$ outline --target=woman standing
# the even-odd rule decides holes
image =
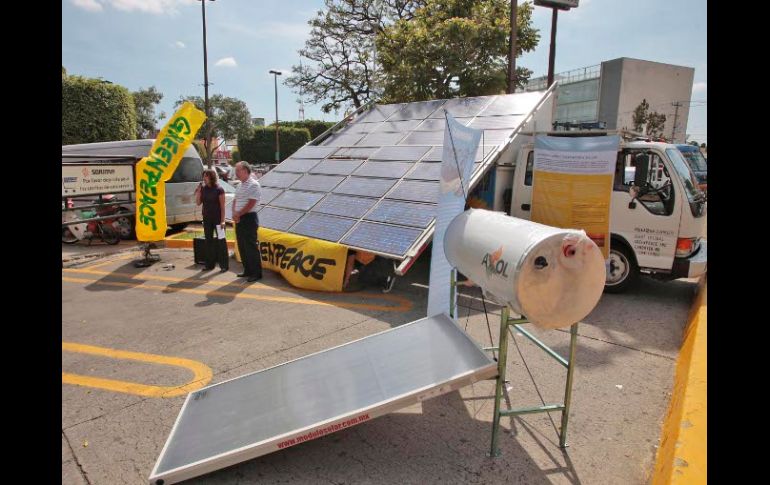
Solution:
[[[217,173],[214,169],[206,169],[203,173],[203,182],[195,189],[196,205],[202,205],[203,224],[205,239],[205,271],[214,270],[216,261],[218,260],[221,272],[227,271],[229,267],[228,253],[225,241],[218,239],[218,225],[225,231],[225,193],[223,188],[219,185]]]

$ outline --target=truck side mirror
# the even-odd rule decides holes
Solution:
[[[634,185],[641,188],[647,185],[648,178],[649,172],[649,156],[645,154],[640,154],[635,157],[635,162]]]

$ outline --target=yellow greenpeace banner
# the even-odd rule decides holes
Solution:
[[[531,219],[535,222],[566,229],[582,229],[600,248],[605,259],[609,258],[610,238],[610,207],[614,174],[620,140],[619,136],[575,137],[554,137],[537,135],[535,141],[535,152],[533,170],[532,206]]]
[[[346,246],[335,243],[319,240],[259,227],[258,232],[259,249],[263,269],[269,269],[278,272],[293,286],[300,288],[331,292],[341,292],[348,250]],[[236,260],[241,261],[236,243]]]
[[[164,239],[167,227],[165,192],[165,182],[170,179],[187,149],[206,118],[205,114],[199,110],[190,102],[185,102],[159,133],[148,155],[136,164],[136,235],[138,241],[158,241]]]

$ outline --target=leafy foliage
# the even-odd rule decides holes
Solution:
[[[312,140],[323,133],[333,126],[334,126],[335,122],[329,122],[318,120],[309,119],[302,121],[280,121],[279,123],[281,127],[307,128],[310,134]],[[273,122],[270,126],[274,126]]]
[[[204,123],[199,132],[199,136],[207,136],[209,126],[211,126],[211,135],[227,140],[235,138],[241,133],[247,131],[251,125],[251,117],[246,104],[241,100],[216,94],[209,98],[210,116]],[[180,106],[186,101],[192,101],[198,109],[204,111],[205,106],[204,99],[199,96],[188,96],[179,98],[175,104],[175,108]],[[210,164],[211,155],[217,147],[212,146],[211,140],[205,138],[204,142],[206,149],[202,157],[205,162]]]
[[[634,127],[634,131],[640,132],[644,129],[646,135],[653,137],[662,137],[667,117],[665,114],[659,113],[654,111],[650,111],[649,103],[644,98],[641,103],[635,108],[632,118],[632,122]]]
[[[268,162],[275,160],[275,125],[266,127],[254,127],[238,136],[238,152],[240,159],[252,163]],[[280,127],[279,133],[280,143],[280,159],[281,162],[311,140],[310,133],[307,128],[300,128]]]
[[[644,98],[641,103],[635,108],[632,118],[633,127],[635,132],[642,132],[644,126],[647,121],[649,110],[649,104]]]
[[[77,76],[68,75],[62,77],[62,144],[92,143],[96,142],[130,140],[136,139],[137,127],[134,99],[127,88],[99,79],[93,79]]]
[[[426,0],[423,7],[416,9],[411,20],[402,19],[387,27],[377,36],[376,43],[382,70],[383,99],[387,102],[408,102],[435,99],[487,95],[504,93],[506,89],[510,27],[510,2],[505,0]],[[537,46],[540,36],[531,21],[533,7],[531,3],[523,3],[518,7],[516,56],[531,51]],[[532,72],[526,68],[516,67],[517,86],[524,86]]]
[[[158,117],[155,113],[155,106],[159,104],[164,95],[158,91],[153,85],[145,89],[140,88],[139,90],[132,93],[134,100],[136,110],[137,126],[137,138],[141,139],[146,138],[150,138],[157,129],[156,122],[164,117],[162,112]]]
[[[292,74],[284,83],[307,96],[308,101],[314,104],[323,102],[321,111],[328,113],[352,106],[356,108],[379,96],[375,76],[374,39],[387,25],[399,20],[410,20],[417,9],[425,4],[426,0],[324,0],[324,10],[319,10],[314,18],[308,22],[311,27],[310,36],[299,53],[305,62],[292,67]]]

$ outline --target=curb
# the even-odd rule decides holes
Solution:
[[[684,484],[706,484],[707,464],[707,301],[706,275],[698,284],[698,293],[693,304],[677,362],[671,399],[667,416],[664,421],[653,475],[650,484],[655,485]]]

